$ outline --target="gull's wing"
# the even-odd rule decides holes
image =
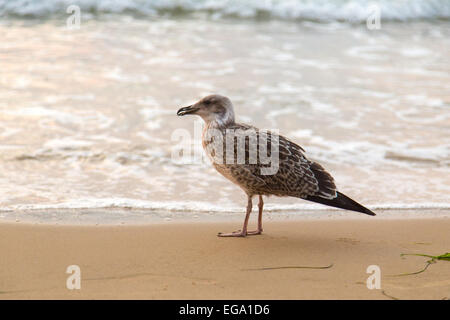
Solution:
[[[267,186],[276,191],[284,192],[286,195],[304,198],[310,195],[314,195],[330,199],[336,197],[336,188],[333,177],[319,164],[306,158],[303,148],[295,143],[280,135],[270,134],[270,144],[275,144],[275,151],[278,143],[279,156],[278,171],[273,175],[259,175],[265,181]]]
[[[344,209],[361,212],[370,215],[375,215],[375,213],[336,190],[336,186],[333,178],[321,165],[306,158],[303,149],[298,145],[284,137],[274,133],[259,130],[251,126],[236,124],[221,130],[220,137],[207,138],[204,142],[207,151],[209,145],[222,146],[223,153],[214,159],[222,159],[221,163],[217,163],[213,160],[214,167],[223,175],[241,187],[249,196],[258,195],[269,195],[298,197],[306,200]],[[229,142],[220,144],[214,143],[214,138],[219,138]],[[232,153],[230,157],[226,156],[227,152]]]
[[[235,162],[226,164],[231,179],[239,185],[250,194],[271,194],[281,196],[291,196],[305,198],[310,195],[322,197],[329,199],[336,197],[336,188],[333,177],[320,165],[307,159],[302,148],[284,137],[268,131],[262,131],[250,126],[238,124],[228,128],[224,133],[224,137],[231,132],[236,138],[234,142],[234,158]],[[239,149],[245,147],[245,163],[237,162]],[[250,161],[250,156],[255,154],[255,146],[257,151],[257,163]],[[261,159],[260,154],[267,155],[269,161],[274,160],[271,164]],[[278,150],[278,160],[275,153],[272,158],[272,150]],[[275,170],[267,174],[267,169],[272,166]],[[240,138],[245,140],[245,143],[238,144]],[[258,146],[253,144],[258,140]],[[225,154],[224,155],[224,163],[226,163]]]

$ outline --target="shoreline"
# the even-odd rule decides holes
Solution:
[[[205,212],[187,211],[168,211],[134,208],[109,207],[109,208],[75,209],[68,208],[44,210],[46,209],[0,211],[0,224],[7,223],[17,223],[35,225],[97,226],[131,225],[142,226],[158,224],[183,223],[224,223],[231,222],[240,224],[245,217],[245,212]],[[429,208],[425,209],[415,208],[408,208],[404,209],[383,209],[375,210],[376,216],[372,217],[356,212],[338,209],[305,209],[301,210],[269,211],[263,213],[263,221],[312,221],[367,220],[390,220],[445,219],[450,217],[450,210],[446,208]],[[254,209],[249,221],[256,219],[257,213]]]
[[[438,261],[421,274],[397,277],[390,275],[418,271],[426,265],[427,257],[401,257],[400,253],[419,253],[439,255],[450,251],[450,219],[441,218],[427,219],[392,219],[370,219],[336,220],[266,221],[263,235],[244,238],[217,238],[216,233],[237,230],[241,224],[233,222],[171,223],[166,224],[78,226],[72,225],[39,225],[16,223],[0,223],[2,238],[8,241],[0,241],[0,299],[246,299],[388,299],[392,297],[400,299],[448,299],[450,295],[450,264],[446,261]],[[66,270],[69,265],[78,265],[81,270],[81,290],[67,290],[66,285],[67,277]],[[379,265],[381,272],[381,289],[368,290],[366,269],[371,265]],[[293,266],[325,267],[331,265],[328,269],[282,269]],[[284,267],[270,271],[259,268]],[[249,229],[254,228],[256,222],[252,221]]]

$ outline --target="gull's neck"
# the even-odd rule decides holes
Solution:
[[[206,124],[206,128],[224,129],[234,124],[235,124],[234,114],[231,110],[225,113],[226,114],[216,116],[213,118],[204,118],[204,120]]]

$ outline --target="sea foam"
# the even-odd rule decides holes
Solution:
[[[299,20],[365,22],[375,8],[381,13],[381,20],[393,20],[402,21],[414,19],[425,19],[434,18],[445,19],[450,18],[450,0],[412,0],[408,1],[392,0],[367,1],[363,0],[318,0],[314,1],[306,0],[190,0],[183,1],[175,0],[154,0],[150,1],[140,0],[45,0],[38,1],[17,0],[0,0],[0,16],[21,17],[35,17],[39,18],[66,14],[66,8],[71,5],[77,5],[86,14],[84,18],[98,14],[107,13],[133,13],[140,16],[177,15],[184,13],[204,12],[209,14],[213,17],[230,16],[245,18],[275,18]]]

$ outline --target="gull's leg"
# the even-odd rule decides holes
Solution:
[[[248,200],[247,210],[246,214],[243,227],[242,230],[237,231],[229,233],[218,233],[218,236],[221,237],[245,237],[247,234],[247,227],[249,219],[252,209],[252,197],[250,196],[249,195]]]
[[[262,225],[262,216],[264,203],[263,200],[262,195],[259,195],[259,201],[258,206],[259,210],[258,217],[258,229],[255,231],[251,231],[247,232],[247,235],[257,235],[261,234],[263,230]]]

